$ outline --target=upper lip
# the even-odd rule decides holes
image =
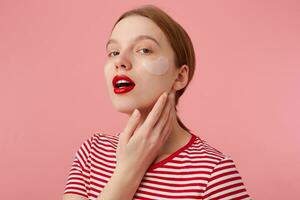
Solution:
[[[127,76],[125,75],[117,75],[113,78],[112,83],[115,88],[116,86],[117,81],[121,80],[125,80],[128,81],[134,85],[135,85],[134,81]]]

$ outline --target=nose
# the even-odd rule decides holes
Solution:
[[[117,69],[124,68],[125,70],[129,70],[132,66],[129,57],[124,54],[119,54],[115,60],[115,66]]]

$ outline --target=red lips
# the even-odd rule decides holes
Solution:
[[[117,94],[125,93],[131,91],[135,86],[135,85],[134,81],[129,78],[128,76],[124,75],[117,75],[113,78],[112,83],[114,88],[114,92]],[[128,83],[124,86],[122,85],[121,87],[117,87],[117,83],[119,80],[123,80],[127,82]]]

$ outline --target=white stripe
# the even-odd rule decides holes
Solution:
[[[95,152],[95,156],[96,154],[97,156],[98,157],[94,156],[93,155],[93,159],[99,162],[102,162],[107,163],[107,161],[102,160],[101,157],[102,158],[109,161],[110,164],[112,164],[112,162],[116,162],[115,157],[109,157],[104,155],[98,154]],[[99,156],[101,158],[100,159],[98,158]]]
[[[237,197],[240,197],[244,195],[248,195],[247,194],[246,192],[242,192],[237,194],[236,194],[228,196],[229,197],[222,198],[225,200],[229,199],[233,199],[236,198],[241,199]],[[247,197],[247,198],[243,200],[251,200],[251,199]]]
[[[107,150],[114,150],[115,151],[116,150],[116,146],[110,142],[106,140],[99,140],[101,141],[97,141],[99,142],[95,144],[97,147],[101,146],[101,147],[106,149]]]
[[[171,161],[170,162],[165,164],[167,166],[173,166],[185,168],[185,167],[194,166],[199,166],[199,167],[202,171],[203,166],[204,168],[206,164],[207,166],[212,168],[216,165],[215,164],[207,163],[195,163],[191,162],[179,163],[175,163]],[[213,169],[207,169],[211,171]],[[182,169],[178,169],[176,170],[180,170]]]
[[[199,190],[199,186],[196,185],[192,186],[177,186],[179,185],[174,186],[170,186],[159,184],[144,182],[142,182],[141,185],[144,186],[148,186],[155,187],[161,189],[161,188],[166,189],[180,191],[191,190],[189,189]],[[177,188],[181,187],[180,188],[180,189]]]
[[[193,158],[183,157],[184,158],[179,157],[175,157],[174,160],[179,161],[187,161],[202,162],[208,162],[206,161],[215,162],[219,162],[220,159],[206,158],[195,158],[197,157]]]
[[[193,154],[194,153],[190,151],[184,152],[186,151],[180,153],[180,155],[185,156],[183,155],[187,156],[188,155],[190,157],[205,156],[212,158],[213,158],[217,159],[215,160],[218,161],[223,158],[222,156],[218,156],[213,154],[207,153],[207,151],[200,152],[196,151],[198,152]],[[195,158],[190,158],[193,159]]]
[[[139,188],[140,192],[135,195],[139,197],[133,199],[135,200],[144,198],[153,199],[158,199],[162,200],[167,199],[178,199],[178,196],[183,196],[187,195],[192,196],[199,197],[204,194],[202,192],[207,186],[207,181],[209,178],[224,174],[224,173],[236,171],[237,172],[231,175],[227,175],[209,182],[209,185],[216,184],[216,186],[207,191],[207,194],[233,184],[242,183],[241,179],[222,184],[220,184],[220,181],[235,177],[240,178],[240,176],[236,169],[233,161],[226,163],[218,163],[227,159],[229,159],[226,156],[206,143],[197,138],[195,142],[185,150],[181,152],[170,161],[166,163],[162,166],[152,171],[145,174]],[[109,180],[113,173],[113,171],[116,166],[116,150],[118,139],[116,136],[107,135],[99,133],[90,139],[92,146],[87,142],[83,144],[87,146],[87,149],[83,146],[79,152],[83,158],[82,160],[77,153],[76,158],[79,163],[86,167],[87,172],[83,171],[85,177],[78,175],[71,175],[71,173],[82,172],[79,164],[73,165],[71,168],[66,187],[75,187],[85,189],[85,186],[78,185],[83,182],[79,180],[74,180],[77,178],[84,179],[88,185],[92,190],[90,191],[92,195],[96,196],[100,195],[93,190],[101,190]],[[242,185],[219,193],[209,197],[211,198],[241,189],[245,189],[244,185]],[[92,164],[86,162],[84,155],[85,152],[89,159],[88,149],[91,149],[93,161]],[[237,198],[248,193],[246,192],[241,192],[241,193],[224,198],[223,200],[230,198]],[[222,167],[231,166],[229,169],[225,169],[211,174],[212,171]],[[154,193],[151,195],[143,194],[143,192],[147,192]],[[75,189],[67,191],[74,191],[82,193],[81,191]],[[98,198],[89,196],[89,199],[95,200]],[[192,200],[196,198],[179,198],[186,200],[190,199]],[[165,195],[169,198],[161,198],[160,195]],[[197,192],[185,192],[188,190],[194,190]],[[95,174],[100,172],[103,176]],[[97,172],[91,174],[91,170]],[[184,184],[196,184],[191,186]],[[145,188],[145,187],[153,187],[153,189]],[[173,172],[178,174],[169,174]],[[159,191],[163,189],[168,191]],[[189,173],[187,174],[179,174],[180,173]],[[103,180],[95,180],[99,178]],[[171,180],[163,180],[165,179],[173,179]],[[95,182],[99,186],[94,185]],[[94,180],[91,176],[95,177]],[[178,169],[173,169],[175,167]]]
[[[214,198],[215,198],[222,195],[236,191],[241,189],[245,189],[244,188],[243,186],[238,186],[240,187],[236,187],[229,189],[226,190],[212,195],[209,197]],[[229,198],[229,197],[225,197],[224,200],[230,199]]]
[[[209,185],[211,185],[219,182],[227,179],[238,177],[240,177],[239,174],[233,174],[231,175],[223,176],[217,179],[210,181]]]
[[[212,173],[211,177],[213,177],[229,172],[233,172],[237,173],[236,170],[236,168],[232,167],[230,168],[229,168],[218,171]],[[224,166],[228,166],[233,164],[231,163],[227,163],[226,165],[222,165],[222,167]],[[221,165],[220,166],[221,168]]]
[[[209,190],[207,190],[209,194],[210,193],[214,191],[225,187],[231,185],[239,183],[241,183],[241,180],[236,180],[234,181],[230,181],[230,182],[219,185],[218,185],[214,187]]]
[[[159,174],[147,172],[147,174],[145,175],[150,176],[157,177],[172,178],[184,179],[185,178],[203,178],[204,176],[204,175],[200,173],[200,174],[183,175],[167,174]]]
[[[99,155],[98,151],[99,152],[100,152],[105,156],[113,156],[117,153],[113,152],[107,152],[99,148],[97,148],[97,152],[95,151],[91,151],[95,154],[101,156],[103,155]]]
[[[176,172],[180,173],[185,172],[195,172],[193,173],[197,172],[195,173],[199,172],[199,169],[201,169],[201,172],[211,172],[212,169],[206,168],[207,167],[203,168],[202,169],[202,165],[201,168],[199,165],[199,168],[186,168],[176,169],[168,168],[164,166],[164,168],[160,167],[162,168],[156,169],[156,172]],[[170,165],[172,164],[168,164],[168,166]],[[171,166],[175,166],[177,165],[173,165]]]
[[[68,184],[67,188],[68,186],[67,190],[65,191],[78,191],[79,192],[80,191],[81,193],[85,193],[80,190],[77,190],[75,188],[75,190],[71,188],[68,187],[72,187],[83,189],[85,192],[86,190],[85,186],[84,186],[77,184]]]
[[[157,196],[154,196],[140,193],[136,193],[137,196],[138,194],[138,198],[134,198],[133,200],[141,200],[141,197],[144,198],[152,199],[154,199],[152,198],[157,199]],[[159,200],[170,200],[170,198],[167,198],[159,197]],[[182,198],[180,199],[189,200],[196,200],[194,198],[190,199],[191,198]]]
[[[108,176],[111,176],[113,172],[111,173],[105,171],[101,169],[93,167],[90,168],[99,173],[102,173]],[[113,170],[104,166],[101,167],[110,171],[114,171]],[[94,176],[98,175],[94,173],[93,173]]]
[[[207,181],[198,179],[199,180],[181,180],[176,182],[177,185],[179,183],[184,184],[203,184],[207,183]],[[163,183],[174,184],[174,180],[163,180],[159,178],[152,178],[145,176],[143,179],[151,181],[155,181]]]
[[[200,193],[195,192],[191,192],[177,193],[178,189],[177,191],[164,192],[166,191],[161,191],[157,189],[155,190],[141,187],[141,188],[138,189],[141,191],[150,192],[156,194],[163,195],[167,195],[171,197],[169,198],[173,198],[177,196],[190,195],[196,196]]]

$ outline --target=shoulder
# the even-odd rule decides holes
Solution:
[[[197,135],[193,143],[188,150],[189,157],[198,161],[205,162],[208,166],[209,164],[210,172],[220,167],[230,166],[235,168],[235,164],[233,160],[230,155],[226,154],[218,149],[209,144],[209,143],[198,136]]]
[[[100,132],[96,132],[98,133],[95,133],[87,140],[90,144],[91,148],[99,146],[110,146],[116,148],[119,140],[119,137],[117,135],[113,135],[107,134]]]
[[[218,149],[209,144],[207,141],[203,139],[196,135],[196,137],[190,149],[196,152],[201,155],[214,160],[217,162],[221,161],[222,160],[230,157],[230,156],[224,153]]]
[[[241,176],[236,166],[235,162],[230,155],[225,154],[217,149],[213,147],[205,141],[199,138],[197,138],[194,144],[197,144],[197,149],[201,154],[207,165],[209,166],[205,188],[203,194],[203,199],[232,199],[238,197],[238,199],[250,199],[244,184]]]
[[[118,142],[119,138],[119,136],[115,135],[108,134],[100,132],[95,133],[92,137],[95,139],[93,140],[100,141],[104,141],[114,143]]]
[[[117,147],[118,142],[119,138],[118,136],[106,134],[100,132],[96,132],[98,133],[95,133],[83,142],[80,147],[77,153],[77,154],[81,154],[85,156],[83,157],[87,157],[92,151],[97,150],[103,150],[116,149]]]
[[[76,153],[76,160],[79,160],[79,165],[80,163],[81,167],[88,166],[88,163],[91,162],[91,158],[95,156],[103,155],[112,154],[114,155],[116,151],[118,142],[118,136],[110,135],[102,133],[94,133],[94,134],[84,141],[79,148]]]

